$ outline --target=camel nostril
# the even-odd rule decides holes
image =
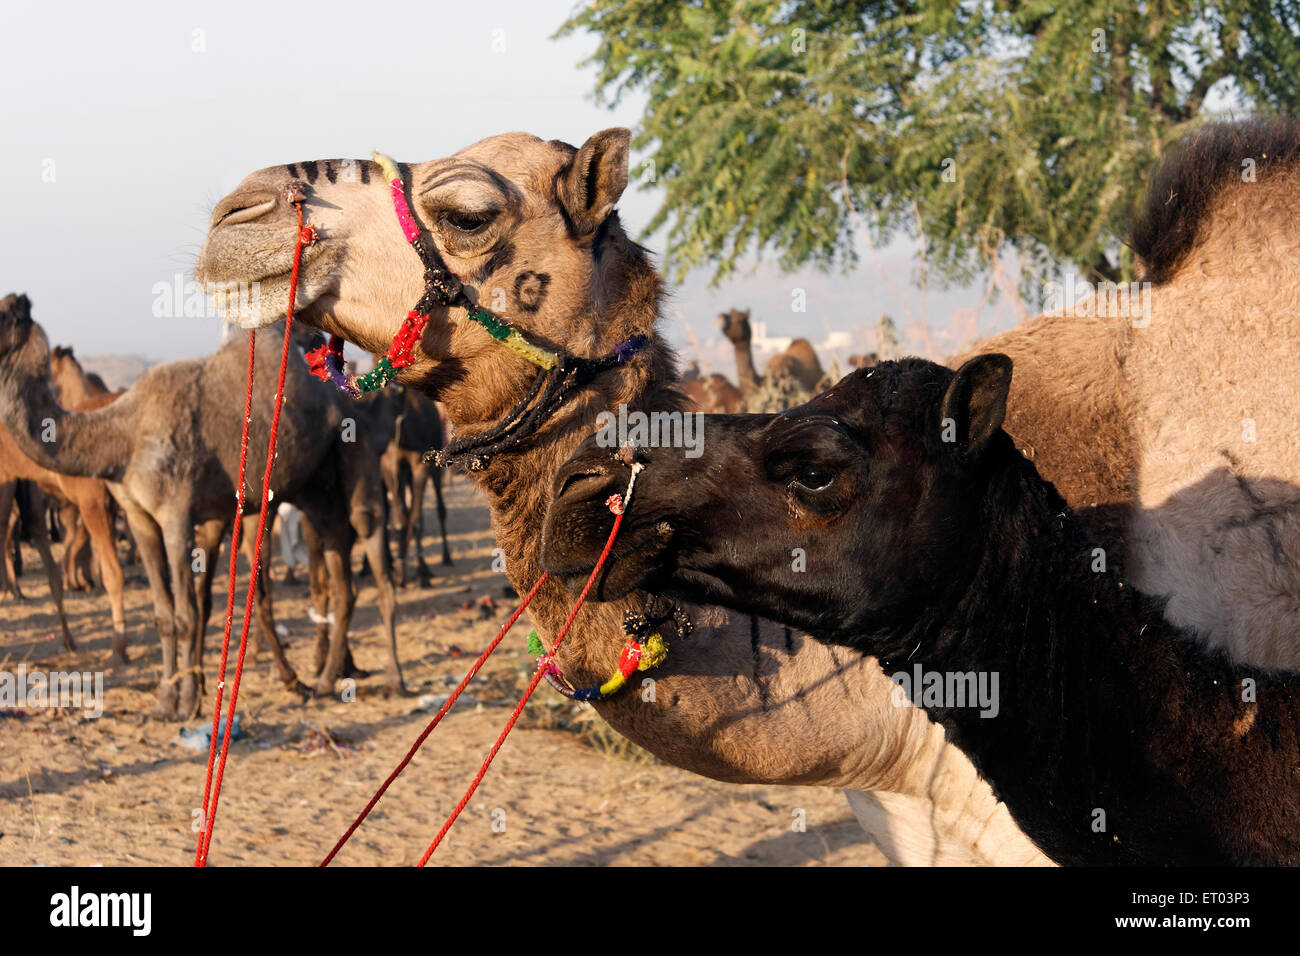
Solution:
[[[592,468],[572,472],[564,477],[556,495],[556,500],[561,499],[575,488],[596,481],[604,481],[608,479],[608,475],[602,471]]]
[[[224,209],[220,206],[214,210],[212,228],[220,226],[255,221],[275,209],[276,201],[274,197],[261,195],[245,199],[229,201],[229,205]]]

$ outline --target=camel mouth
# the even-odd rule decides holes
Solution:
[[[666,554],[673,535],[666,536],[659,526],[653,524],[642,528],[624,528],[609,555],[594,586],[594,596],[601,601],[617,600],[637,590],[656,590],[667,581],[671,573],[670,566],[658,559]],[[584,551],[564,553],[567,549],[543,546],[543,567],[576,592],[585,585],[595,566],[599,553],[591,554]]]
[[[254,221],[265,203],[233,210],[229,215],[248,218],[233,224],[238,227],[227,232],[232,222],[227,220],[211,231],[195,265],[195,279],[201,289],[213,302],[218,314],[245,329],[257,329],[283,319],[286,314],[296,245],[282,228]],[[329,291],[332,271],[327,240],[319,236],[316,242],[302,250],[294,308],[301,313]]]

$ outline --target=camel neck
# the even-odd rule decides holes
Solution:
[[[122,477],[127,465],[126,445],[119,423],[121,412],[131,404],[126,397],[97,410],[76,413],[68,411],[56,401],[48,374],[36,373],[19,390],[20,399],[10,410],[11,434],[23,452],[43,467],[62,474],[116,481]]]
[[[520,595],[530,589],[541,574],[541,534],[555,474],[580,443],[596,429],[597,416],[604,411],[617,411],[618,406],[672,410],[681,409],[682,399],[671,387],[674,374],[671,355],[662,343],[653,338],[628,366],[609,370],[572,397],[538,431],[511,448],[492,457],[484,470],[469,473],[488,497],[497,544],[504,552],[507,577]],[[560,656],[561,664],[575,681],[604,676],[615,660],[621,645],[609,637],[609,629],[577,627]],[[533,615],[543,629],[555,633],[574,598],[558,579],[546,584],[532,605]],[[457,431],[479,432],[493,423],[467,419],[458,403],[448,398],[448,413]],[[507,409],[524,396],[530,380],[518,376],[510,392],[491,404]],[[623,608],[638,606],[640,598],[632,596],[616,604],[620,618]],[[606,640],[597,647],[585,645],[585,632]],[[617,344],[611,333],[609,342],[598,343],[603,350]],[[488,380],[471,373],[470,380]]]
[[[1024,462],[993,477],[984,515],[989,531],[972,577],[932,619],[898,639],[917,650],[908,660],[898,655],[881,663],[913,702],[924,709],[969,756],[1030,837],[1061,863],[1224,862],[1213,822],[1204,819],[1195,787],[1250,773],[1282,773],[1296,762],[1295,743],[1249,751],[1232,730],[1256,722],[1293,728],[1300,719],[1300,678],[1232,666],[1221,653],[1203,650],[1163,618],[1161,604],[1138,593],[1100,565],[1103,554],[1088,542],[1059,496]]]

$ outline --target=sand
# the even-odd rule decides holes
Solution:
[[[841,792],[832,789],[722,784],[670,767],[614,734],[593,712],[541,687],[479,790],[431,862],[446,865],[880,865],[885,861],[855,822]],[[373,584],[361,579],[351,635],[355,659],[373,675],[356,683],[355,700],[301,701],[282,690],[264,652],[248,666],[238,702],[244,738],[232,744],[212,845],[210,865],[311,865],[317,863],[397,762],[432,714],[419,707],[418,695],[447,694],[507,617],[513,605],[504,576],[491,570],[493,541],[483,500],[468,482],[457,479],[447,491],[454,567],[433,564],[434,586],[399,590],[398,641],[408,688],[417,696],[400,699],[383,694],[384,651]],[[104,671],[104,714],[0,707],[0,865],[188,865],[193,859],[195,814],[202,798],[206,757],[179,743],[180,726],[150,717],[161,660],[142,568],[126,568],[129,664]],[[476,771],[531,674],[525,615],[464,697],[336,860],[336,865],[410,865],[418,860]],[[23,603],[8,595],[0,606],[0,670],[101,670],[108,652],[111,626],[104,593],[69,593],[65,604],[78,652],[62,652],[43,570],[34,551],[24,548]],[[276,619],[287,629],[288,658],[303,678],[310,673],[313,636],[306,585],[285,585],[277,552],[273,565]],[[225,580],[218,580],[204,663],[210,690],[219,661],[219,617],[225,603]],[[432,557],[436,518],[426,515],[426,553]],[[478,606],[486,595],[497,607]]]

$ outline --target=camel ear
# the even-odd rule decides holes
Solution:
[[[1006,355],[994,353],[978,356],[969,360],[958,369],[944,396],[941,406],[940,424],[942,440],[955,443],[962,457],[969,459],[976,457],[1001,427],[1005,418],[1007,401],[1012,375],[1012,360]]]
[[[558,187],[558,198],[578,234],[592,233],[607,218],[628,184],[629,129],[619,127],[604,130],[591,136],[577,152],[567,169],[562,172]]]

